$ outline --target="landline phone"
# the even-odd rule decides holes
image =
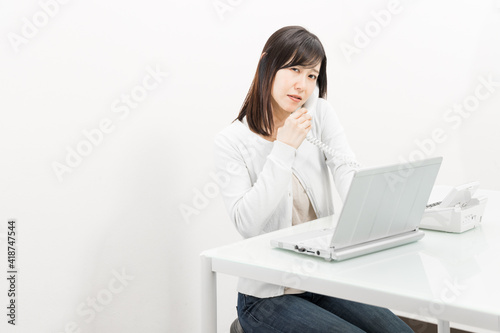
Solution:
[[[334,159],[338,164],[346,164],[356,169],[358,169],[362,166],[357,162],[350,156],[338,153],[336,151],[313,136],[309,130],[305,140],[318,147],[324,152]],[[320,87],[316,86],[313,92],[306,102],[301,106],[293,112],[297,111],[302,108],[306,108],[310,112],[315,109],[319,96],[319,88]]]
[[[479,187],[479,183],[477,181],[450,188],[445,186],[435,186],[431,195],[431,203],[427,205],[419,228],[458,233],[460,233],[471,229],[479,225],[481,221],[487,201],[487,198],[483,196],[474,197],[473,195]],[[439,201],[434,201],[436,197],[440,197],[444,193],[448,193]]]

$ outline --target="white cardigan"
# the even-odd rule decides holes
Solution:
[[[330,170],[340,196],[344,201],[355,169],[343,158],[332,158],[326,155],[316,146],[306,140],[296,149],[279,141],[270,142],[251,131],[246,124],[246,119],[242,122],[237,120],[216,135],[214,148],[216,172],[227,180],[221,188],[221,193],[231,220],[244,239],[287,227],[292,226],[292,207],[293,203],[291,178],[293,172],[304,187],[318,218],[334,214],[333,195],[329,174]],[[319,98],[313,110],[308,110],[312,117],[311,134],[332,148],[341,155],[354,161],[354,155],[349,146],[342,127],[331,105],[326,100]],[[282,295],[285,287],[248,279],[240,278],[237,289],[241,293],[261,298]]]

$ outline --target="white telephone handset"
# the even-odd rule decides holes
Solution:
[[[360,168],[360,164],[353,159],[352,157],[337,153],[336,151],[316,138],[309,132],[306,137],[306,140],[315,145],[334,159],[341,164],[346,164],[356,169]],[[299,107],[296,111],[302,108],[306,108],[310,112],[315,110],[319,96],[319,88],[320,87],[316,86],[313,92],[303,106]]]
[[[459,186],[453,187],[448,193],[441,201],[437,201],[430,204],[428,204],[426,208],[444,208],[453,207],[457,206],[464,207],[468,205],[479,186],[479,182],[473,182],[465,184]]]
[[[434,230],[459,233],[469,230],[477,226],[481,223],[482,218],[487,201],[486,196],[474,196],[475,193],[479,186],[479,182],[472,182],[451,188],[444,186],[434,186],[430,199],[432,203],[428,204],[425,211],[420,224],[420,228]],[[439,198],[444,198],[440,201],[435,200]]]

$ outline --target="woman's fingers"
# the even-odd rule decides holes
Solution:
[[[308,111],[304,108],[300,110],[306,110],[297,118],[297,123],[299,127],[306,129],[310,127],[311,127],[311,122],[312,116],[306,112]]]
[[[277,134],[277,140],[285,143],[295,148],[299,147],[305,138],[312,126],[311,121],[312,117],[308,113],[307,109],[303,108],[298,110],[291,114],[282,127],[278,129]]]
[[[304,114],[308,112],[309,111],[305,108],[302,108],[292,113],[290,116],[292,119],[298,119]]]
[[[308,110],[304,108],[302,108],[297,111],[293,112],[290,116],[291,119],[296,119],[298,124],[305,123],[303,122],[310,121],[312,118],[312,116],[308,114]]]

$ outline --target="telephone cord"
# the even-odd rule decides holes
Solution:
[[[323,151],[331,156],[336,163],[337,164],[345,164],[355,169],[358,169],[362,166],[352,157],[347,155],[341,154],[336,153],[333,149],[316,138],[311,135],[306,136],[306,138],[309,142],[318,147]]]

